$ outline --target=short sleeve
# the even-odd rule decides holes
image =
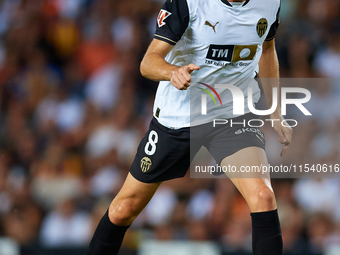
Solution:
[[[274,39],[276,35],[276,33],[278,29],[280,21],[280,7],[279,7],[276,17],[276,18],[275,22],[271,25],[269,32],[266,38],[266,41],[270,41]]]
[[[180,39],[188,26],[189,20],[189,12],[188,5],[186,0],[166,0],[159,13],[157,19],[157,24],[155,33],[154,38],[164,41],[174,46]]]

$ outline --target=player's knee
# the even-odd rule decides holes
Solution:
[[[257,200],[256,198],[259,207],[262,207],[258,209],[262,210],[260,211],[272,210],[276,208],[275,196],[273,190],[268,187],[263,187],[265,188],[261,188],[257,194]]]
[[[139,210],[138,209],[131,200],[127,199],[119,201],[112,203],[109,209],[109,215],[110,221],[117,225],[121,226],[130,225],[138,215],[139,214]]]

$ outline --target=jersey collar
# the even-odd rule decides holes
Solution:
[[[231,7],[232,7],[231,3],[228,2],[228,0],[221,0],[223,3]],[[247,4],[249,4],[247,3],[251,0],[246,0],[242,6],[245,6]]]

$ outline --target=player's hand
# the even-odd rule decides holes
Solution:
[[[195,70],[199,70],[200,68],[199,66],[192,64],[187,65],[182,67],[180,67],[174,71],[173,72],[170,81],[173,86],[180,90],[186,90],[190,85],[191,80],[191,76],[190,74]]]
[[[280,154],[281,157],[283,157],[290,145],[292,140],[293,130],[291,127],[282,126],[281,121],[284,120],[281,116],[280,118],[272,118],[275,119],[280,119],[280,121],[274,121],[273,124],[273,128],[277,133],[279,135],[278,140],[280,143],[284,145],[284,146]],[[288,126],[287,122],[286,125]]]

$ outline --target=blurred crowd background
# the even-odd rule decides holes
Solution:
[[[152,106],[157,84],[141,77],[139,70],[139,64],[154,33],[157,15],[162,4],[162,0],[0,0],[0,236],[10,238],[22,246],[22,254],[39,254],[39,248],[86,247],[97,224],[126,177],[140,139],[144,136],[152,116]],[[280,64],[281,77],[298,78],[333,78],[333,82],[322,82],[322,86],[305,86],[312,91],[313,101],[311,105],[313,117],[301,122],[295,130],[293,146],[284,159],[277,158],[281,148],[270,129],[265,131],[268,142],[268,156],[272,163],[340,163],[340,84],[336,78],[340,78],[340,0],[282,0],[280,27],[276,41]],[[210,241],[218,243],[226,254],[251,251],[251,229],[249,211],[243,199],[227,179],[191,179],[187,177],[163,183],[153,199],[128,231],[122,254],[134,254],[142,239]],[[289,254],[340,254],[340,179],[320,179],[274,179],[273,184],[279,204],[285,252]]]

